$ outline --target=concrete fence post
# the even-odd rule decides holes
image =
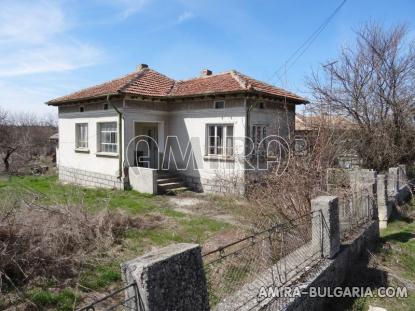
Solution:
[[[384,174],[379,174],[377,177],[377,205],[378,209],[379,227],[381,229],[383,229],[387,227],[388,215],[388,203],[386,187],[385,180],[386,179]]]
[[[319,217],[313,217],[312,230],[313,232],[312,237],[318,237],[318,239],[312,240],[315,248],[317,243],[320,245],[323,257],[333,258],[337,254],[340,249],[340,237],[339,214],[338,198],[334,196],[321,196],[311,200],[311,208],[313,213],[321,213],[322,219]]]
[[[398,166],[399,170],[399,174],[398,189],[400,189],[406,185],[407,183],[406,165],[404,164],[402,164]]]
[[[398,167],[392,167],[388,169],[387,186],[387,191],[388,197],[392,197],[396,195],[398,192],[398,177],[399,179],[398,172]]]
[[[140,294],[143,305],[146,311],[158,311],[175,310],[192,311],[196,310],[205,311],[209,310],[208,294],[205,274],[204,272],[200,246],[196,244],[173,244],[161,249],[146,254],[133,260],[125,262],[121,266],[123,274],[123,279],[126,284],[136,283]],[[133,290],[126,295],[135,295]]]

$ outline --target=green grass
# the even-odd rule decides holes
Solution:
[[[165,246],[171,243],[185,242],[202,244],[212,235],[230,227],[232,225],[204,216],[190,215],[176,211],[168,205],[168,198],[161,196],[144,195],[134,191],[124,191],[104,189],[90,189],[69,185],[64,185],[59,183],[56,176],[27,176],[21,177],[13,176],[10,181],[0,181],[0,198],[10,195],[18,198],[22,198],[29,193],[36,193],[37,204],[49,205],[64,204],[83,204],[93,213],[105,207],[113,210],[120,209],[125,211],[132,215],[161,215],[166,219],[161,224],[145,229],[129,228],[113,255],[107,255],[99,259],[99,264],[95,266],[85,266],[79,280],[81,295],[83,291],[98,291],[103,290],[113,285],[121,286],[121,274],[120,263],[141,255],[153,248]],[[41,308],[51,308],[61,310],[72,310],[72,306],[76,297],[73,291],[69,289],[50,291],[48,287],[61,288],[60,283],[53,281],[30,285],[35,288],[28,292],[28,298]],[[75,282],[71,282],[69,286],[75,287]],[[32,200],[34,196],[29,196]]]
[[[77,297],[74,292],[70,289],[65,289],[59,292],[53,292],[47,289],[35,289],[28,292],[28,297],[40,310],[44,310],[49,308],[53,308],[53,309],[66,311],[67,310],[73,310],[73,305]]]
[[[111,284],[115,282],[121,282],[121,272],[119,263],[120,262],[116,261],[110,264],[98,266],[93,269],[89,269],[81,276],[80,283],[82,290],[92,290],[96,291],[107,287]]]
[[[0,181],[0,194],[11,190],[23,194],[26,192],[36,192],[39,196],[39,203],[48,204],[60,203],[63,204],[75,204],[82,203],[93,211],[107,206],[111,209],[115,209],[120,208],[134,214],[140,214],[154,210],[159,206],[157,198],[155,196],[143,194],[133,191],[122,191],[106,189],[93,189],[67,185],[63,185],[58,182],[56,176],[41,176],[37,177],[33,176],[13,176],[9,182]]]
[[[404,218],[395,220],[389,223],[387,228],[381,231],[381,242],[376,254],[382,260],[381,264],[394,272],[393,273],[408,280],[415,284],[415,222],[408,218]],[[390,311],[411,311],[415,310],[415,292],[408,291],[408,298],[362,298],[355,300],[352,306],[352,311],[364,311],[368,310],[369,305],[382,307]],[[402,284],[397,284],[391,278],[388,283],[388,286],[402,286]],[[391,247],[382,247],[387,243]]]

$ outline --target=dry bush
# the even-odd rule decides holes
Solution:
[[[15,196],[8,196],[0,201],[0,285],[17,286],[40,277],[46,277],[50,279],[66,279],[75,275],[83,264],[96,258],[110,249],[122,236],[129,227],[139,227],[143,224],[142,219],[132,218],[123,212],[111,212],[106,209],[96,213],[89,212],[82,204],[74,205],[57,205],[49,207],[38,205],[32,202],[24,202]]]
[[[265,229],[277,223],[297,218],[310,213],[311,205],[311,199],[326,192],[326,181],[327,169],[334,165],[343,145],[341,143],[344,139],[343,134],[332,130],[322,122],[307,138],[307,146],[304,152],[298,153],[291,151],[284,160],[284,165],[280,165],[278,171],[264,172],[258,177],[252,178],[247,190],[247,196],[249,200],[254,202],[253,207],[247,212],[251,214],[249,218],[253,223],[254,227],[261,229]]]

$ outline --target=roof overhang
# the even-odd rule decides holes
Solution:
[[[194,98],[198,98],[232,96],[242,95],[243,96],[256,96],[268,99],[276,99],[297,105],[303,104],[307,104],[310,102],[308,100],[301,98],[297,98],[286,96],[282,96],[270,93],[257,90],[236,90],[238,91],[220,92],[208,92],[197,94],[180,95],[164,96],[159,96],[139,94],[122,92],[112,93],[75,99],[58,101],[54,100],[45,103],[49,106],[61,106],[79,104],[86,104],[95,102],[98,100],[105,100],[109,96],[128,96],[133,99],[136,98],[151,100],[164,101],[172,101],[190,99]]]

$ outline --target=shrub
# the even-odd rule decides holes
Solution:
[[[81,204],[69,205],[42,206],[35,204],[36,200],[24,200],[12,195],[1,200],[0,205],[0,279],[2,286],[8,285],[16,286],[27,282],[37,277],[42,277],[50,279],[63,279],[75,276],[83,264],[92,261],[111,248],[125,232],[130,227],[140,227],[140,221],[139,217],[132,218],[126,214],[119,211],[110,212],[107,208],[95,213],[90,212]]]

